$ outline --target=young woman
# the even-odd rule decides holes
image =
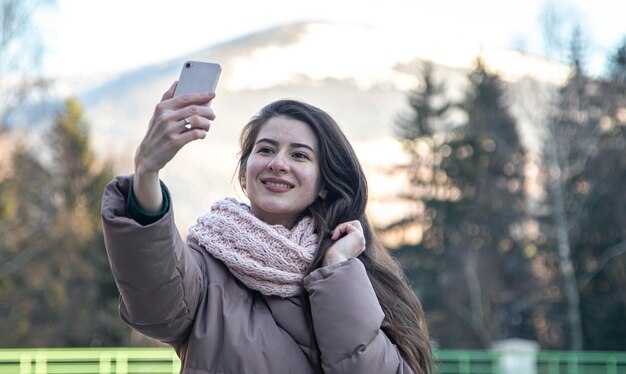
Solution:
[[[102,209],[106,245],[112,270],[121,294],[120,313],[123,320],[139,332],[173,346],[182,360],[182,373],[431,373],[433,362],[426,323],[420,303],[406,281],[399,266],[376,239],[365,213],[367,198],[366,180],[354,151],[334,120],[324,111],[299,101],[283,100],[268,104],[243,128],[238,173],[241,186],[250,202],[249,206],[228,198],[216,202],[190,229],[186,242],[180,237],[174,221],[171,196],[157,174],[186,143],[205,137],[215,116],[207,105],[215,94],[190,94],[173,98],[174,84],[156,107],[147,132],[135,155],[135,175],[115,178],[104,190]]]

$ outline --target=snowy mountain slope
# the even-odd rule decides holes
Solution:
[[[92,136],[98,155],[120,159],[123,173],[131,173],[134,150],[143,135],[155,105],[163,93],[177,77],[183,62],[189,59],[219,62],[224,67],[213,106],[217,117],[207,138],[182,150],[163,172],[162,177],[172,190],[180,229],[184,232],[193,219],[208,208],[211,202],[223,196],[236,194],[236,181],[232,182],[238,147],[239,130],[260,107],[273,100],[286,97],[300,99],[325,109],[338,121],[358,151],[370,180],[371,195],[374,201],[383,201],[395,192],[390,190],[385,170],[401,161],[403,155],[393,137],[393,125],[398,115],[406,109],[406,92],[416,85],[415,73],[423,61],[430,60],[436,64],[437,74],[445,80],[451,96],[460,96],[466,83],[465,78],[474,60],[480,53],[490,69],[499,73],[512,84],[527,76],[546,82],[561,82],[567,75],[567,68],[522,53],[476,45],[441,45],[422,36],[392,34],[387,30],[349,24],[297,23],[259,32],[217,45],[187,56],[123,73],[99,85],[90,87],[79,94],[92,127]],[[381,222],[402,213],[398,206],[380,203],[388,209],[378,209],[376,215]]]

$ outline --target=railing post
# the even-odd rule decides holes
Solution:
[[[31,374],[31,370],[32,360],[30,354],[22,353],[20,355],[20,374]]]
[[[577,354],[575,353],[568,352],[567,369],[568,374],[578,374],[579,370],[578,369],[578,361]]]
[[[120,351],[119,351],[116,356],[116,374],[127,374],[128,370],[128,354],[124,352]]]
[[[111,354],[107,353],[101,353],[99,356],[99,374],[111,374],[112,365],[111,364]]]
[[[501,359],[501,357],[498,353],[497,357],[493,358],[491,358],[490,363],[492,369],[492,373],[495,374],[505,374],[503,371],[503,369],[500,361]]]
[[[470,362],[471,364],[471,358],[469,354],[465,353],[459,357],[459,367],[460,371],[459,374],[471,374],[471,367]]]
[[[559,374],[559,366],[561,363],[558,357],[554,357],[550,359],[550,374]]]
[[[35,358],[36,363],[35,364],[35,373],[38,374],[46,374],[47,372],[47,354],[43,352],[37,352]]]
[[[539,350],[539,344],[533,341],[518,339],[507,339],[494,344],[491,350],[499,354],[499,360],[500,372],[503,374],[537,374],[537,353]]]
[[[617,358],[614,356],[609,356],[611,357],[607,359],[607,374],[617,374]]]

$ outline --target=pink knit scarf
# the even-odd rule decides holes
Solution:
[[[231,198],[227,198],[215,202],[210,211],[199,217],[196,223],[189,229],[188,240],[204,247],[207,251],[226,265],[232,274],[248,287],[267,295],[277,295],[283,297],[295,296],[301,292],[304,273],[313,260],[317,245],[317,236],[315,232],[312,218],[304,217],[290,230],[280,225],[269,225],[254,216],[248,207]]]

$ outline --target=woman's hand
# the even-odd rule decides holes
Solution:
[[[192,141],[205,138],[210,126],[210,121],[216,118],[213,111],[207,104],[215,97],[215,93],[186,94],[173,97],[176,86],[176,81],[162,97],[161,102],[157,104],[146,133],[135,153],[135,176],[133,186],[136,199],[142,209],[149,213],[155,213],[160,211],[163,202],[158,173],[177,153],[184,146]],[[185,127],[186,121],[190,122],[190,126]]]
[[[161,101],[156,107],[147,131],[138,148],[135,155],[135,170],[137,174],[157,172],[165,166],[183,146],[194,140],[203,139],[210,128],[210,121],[216,118],[211,108],[207,105],[214,97],[215,93],[185,94],[172,98],[176,86],[175,82],[163,96]],[[185,128],[185,118],[191,123],[191,129]]]
[[[331,233],[331,239],[336,242],[331,246],[326,253],[323,262],[323,266],[328,266],[342,262],[350,258],[356,257],[362,253],[365,249],[366,244],[361,223],[357,220],[355,220],[339,224]]]

